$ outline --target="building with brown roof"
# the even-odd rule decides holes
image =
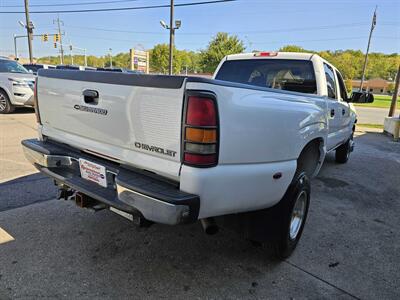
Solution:
[[[393,93],[394,87],[394,82],[385,80],[386,79],[378,78],[373,78],[375,79],[365,80],[363,84],[363,91],[367,91],[372,93],[374,94],[378,94],[389,95]],[[360,80],[352,80],[352,90],[354,91],[358,91],[360,86],[361,82]]]

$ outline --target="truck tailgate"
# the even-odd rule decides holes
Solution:
[[[80,71],[40,70],[38,84],[38,99],[43,135],[94,154],[98,154],[126,164],[155,172],[173,179],[178,180],[180,165],[180,149],[182,109],[184,97],[184,77],[176,77],[88,71]]]

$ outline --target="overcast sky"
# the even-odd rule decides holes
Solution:
[[[176,45],[178,49],[200,50],[206,47],[210,38],[220,30],[238,35],[245,43],[247,50],[274,50],[284,45],[295,44],[307,49],[320,50],[359,49],[365,51],[373,12],[378,4],[377,20],[370,51],[388,53],[400,52],[400,0],[394,0],[273,0],[240,0],[233,2],[183,7],[176,7],[175,18],[182,20],[182,27],[176,31]],[[169,8],[156,8],[154,9],[85,13],[63,13],[59,15],[65,25],[61,27],[65,33],[64,41],[87,50],[89,54],[105,55],[111,47],[113,53],[126,52],[132,47],[147,49],[158,43],[169,43],[168,31],[161,27],[159,20],[169,21]],[[112,1],[111,0],[30,0],[31,11],[88,9],[128,7],[168,4],[170,0],[124,0],[117,3],[92,4],[67,6],[67,4]],[[19,20],[25,21],[25,14],[0,14],[0,56],[14,53],[13,34],[25,34],[24,29],[18,24]],[[54,33],[56,28],[53,22],[57,14],[32,14],[31,19],[35,25],[35,34],[46,33]],[[33,42],[35,57],[58,54],[52,42],[44,43],[37,37]],[[23,11],[23,0],[0,0],[0,11]],[[21,56],[27,56],[27,41],[20,39],[17,44]],[[175,3],[201,2],[207,0],[175,0]],[[65,4],[65,6],[46,6],[46,4]]]

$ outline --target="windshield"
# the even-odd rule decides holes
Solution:
[[[27,69],[22,66],[22,65],[15,61],[9,60],[0,60],[0,72],[5,73],[29,73]]]
[[[248,60],[229,60],[223,63],[222,67],[216,75],[216,79],[221,80],[246,84],[262,87],[278,89],[298,92],[316,94],[317,90],[316,81],[312,62],[308,60],[270,59],[250,59]]]

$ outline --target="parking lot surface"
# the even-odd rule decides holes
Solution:
[[[84,299],[139,298],[186,299],[190,298],[231,299],[245,298],[280,299],[300,299],[304,298],[323,299],[400,299],[400,293],[400,185],[400,143],[395,143],[382,134],[359,131],[355,137],[356,147],[348,163],[343,165],[335,164],[333,154],[329,155],[318,177],[312,181],[312,199],[309,216],[302,239],[293,256],[283,262],[274,261],[262,247],[256,247],[228,230],[223,229],[216,236],[206,236],[199,225],[175,226],[154,225],[148,229],[137,228],[126,219],[105,210],[96,213],[76,207],[71,201],[54,200],[56,191],[50,180],[39,174],[25,161],[19,144],[21,139],[35,136],[35,117],[29,110],[6,116],[0,114],[0,227],[15,240],[0,244],[0,299],[77,298]]]

